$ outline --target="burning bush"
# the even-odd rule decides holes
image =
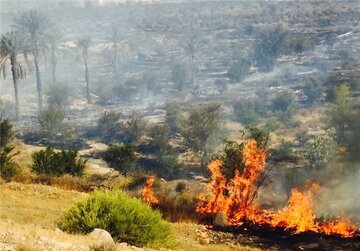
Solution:
[[[124,192],[118,190],[108,191],[97,191],[91,194],[86,198],[76,204],[65,213],[58,225],[63,230],[72,233],[89,233],[95,228],[101,228],[106,230],[111,234],[113,238],[120,242],[126,242],[132,245],[156,247],[163,246],[171,246],[173,242],[173,238],[169,224],[162,219],[160,212],[154,210],[148,205],[135,198],[132,198]]]
[[[256,140],[250,140],[245,143],[241,153],[242,159],[242,169],[235,169],[234,176],[230,179],[225,176],[223,172],[224,162],[221,160],[215,160],[210,163],[208,167],[212,175],[211,180],[208,186],[210,197],[200,196],[197,212],[201,214],[209,214],[214,215],[220,212],[227,216],[230,224],[239,225],[248,222],[259,225],[267,225],[273,227],[278,227],[299,233],[307,231],[312,231],[327,234],[336,234],[345,237],[351,237],[356,235],[358,231],[355,226],[350,225],[349,220],[344,218],[320,223],[316,221],[316,216],[313,209],[313,197],[320,187],[314,183],[309,183],[303,190],[295,188],[292,189],[288,204],[284,209],[277,211],[263,210],[257,205],[256,200],[258,190],[264,177],[266,154],[265,150],[257,145]]]

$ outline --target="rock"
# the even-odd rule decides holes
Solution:
[[[197,241],[202,245],[206,245],[210,243],[210,239],[207,233],[199,231],[197,231]]]
[[[213,226],[216,227],[224,228],[229,226],[228,218],[223,212],[220,212],[216,213],[214,218],[213,221]]]
[[[105,230],[97,228],[95,228],[89,235],[94,239],[98,240],[99,241],[101,245],[107,246],[111,245],[115,245],[115,243],[113,239],[110,234]]]

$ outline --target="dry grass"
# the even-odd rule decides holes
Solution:
[[[0,192],[1,196],[0,207],[0,228],[7,231],[0,231],[0,251],[3,243],[14,248],[12,249],[27,251],[34,250],[53,250],[60,245],[65,250],[90,250],[98,245],[95,241],[88,236],[74,235],[67,234],[55,229],[55,225],[57,221],[61,216],[63,211],[72,205],[77,200],[87,194],[74,191],[63,190],[55,187],[35,184],[23,184],[12,182],[10,183],[0,184]],[[200,245],[196,239],[196,232],[201,226],[191,223],[171,223],[178,244],[177,249],[186,250],[213,250],[217,251],[238,250],[246,251],[257,250],[252,248],[222,244],[218,244]],[[125,248],[120,250],[134,250]]]
[[[12,182],[0,185],[0,192],[1,196],[0,207],[0,219],[5,220],[9,219],[15,223],[26,224],[36,224],[45,227],[54,227],[56,222],[62,214],[62,211],[70,206],[78,199],[85,195],[79,192],[62,190],[58,188],[42,185],[28,184],[28,185]]]

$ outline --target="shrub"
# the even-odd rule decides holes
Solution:
[[[326,131],[324,134],[317,136],[313,139],[309,139],[305,144],[304,147],[305,151],[305,155],[307,159],[309,162],[309,166],[318,170],[325,167],[334,157],[335,150],[336,146],[336,142],[335,141],[334,136],[330,131]]]
[[[276,95],[272,102],[272,109],[285,124],[288,124],[294,115],[296,110],[296,104],[295,97],[292,93],[288,92],[284,92]]]
[[[16,153],[11,153],[14,148],[12,147],[1,147],[0,150],[0,177],[8,181],[9,180],[13,177],[20,172],[20,167],[13,161],[13,157],[15,154]]]
[[[251,64],[248,60],[244,59],[240,59],[242,60],[239,60],[233,64],[231,66],[228,71],[226,75],[230,80],[232,82],[241,82],[249,73],[250,68]]]
[[[175,133],[179,131],[181,118],[181,110],[179,104],[175,102],[168,102],[165,104],[166,118],[166,122],[168,126],[171,133]]]
[[[5,119],[1,121],[0,126],[0,147],[6,147],[13,138],[14,136],[13,126],[12,125],[8,119]]]
[[[53,83],[49,88],[48,93],[49,97],[48,102],[51,106],[54,106],[63,107],[67,105],[69,101],[69,97],[71,94],[71,90],[69,86],[64,84],[65,83]]]
[[[141,113],[133,112],[132,113],[126,121],[124,125],[123,131],[125,138],[126,142],[137,142],[142,135],[146,126],[146,124]]]
[[[236,120],[248,126],[256,124],[259,118],[259,116],[256,111],[255,108],[255,103],[253,100],[247,99],[243,99],[239,100],[233,104],[234,113]]]
[[[101,138],[105,141],[107,142],[113,139],[119,132],[121,128],[120,117],[121,119],[121,114],[120,112],[112,111],[105,111],[98,120],[97,123],[97,132],[100,137]]]
[[[186,188],[186,183],[182,182],[178,182],[175,188],[175,191],[179,193],[182,193]]]
[[[211,103],[206,105],[191,108],[189,112],[189,117],[183,121],[182,129],[182,133],[185,139],[186,145],[191,148],[196,152],[201,151],[206,151],[206,148],[208,140],[215,132],[219,130],[220,126],[219,113],[221,104],[217,103]]]
[[[59,176],[63,174],[69,174],[78,176],[82,175],[85,167],[86,161],[78,157],[78,151],[69,149],[70,150],[63,150],[60,152],[55,152],[53,148],[49,147],[44,150],[41,150],[32,154],[33,161],[32,170],[39,174],[47,174],[52,175]]]
[[[132,169],[134,163],[136,159],[135,151],[133,145],[129,143],[126,143],[122,144],[110,144],[107,150],[103,153],[102,158],[112,167],[122,172],[126,172]]]
[[[87,197],[76,204],[66,212],[58,224],[59,228],[70,233],[89,233],[95,228],[99,228],[104,229],[109,232],[116,241],[122,242],[126,242],[132,245],[141,246],[148,246],[152,247],[167,246],[171,245],[173,239],[170,227],[162,218],[160,212],[154,210],[148,205],[135,198],[131,197],[122,191],[117,190],[96,191],[92,193]]]
[[[9,120],[6,119],[1,121],[0,126],[0,175],[3,179],[8,180],[9,180],[19,172],[20,170],[19,166],[13,161],[13,156],[17,154],[18,153],[13,153],[14,147],[10,146],[10,143],[14,136],[14,132],[12,128],[12,125]]]
[[[62,109],[53,107],[52,106],[45,110],[43,111],[39,114],[38,119],[40,125],[43,130],[47,133],[48,137],[49,137],[53,136],[55,132],[59,129],[61,123],[65,117],[65,113]]]

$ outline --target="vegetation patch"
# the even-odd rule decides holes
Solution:
[[[66,212],[58,224],[59,228],[70,233],[89,233],[95,228],[99,228],[107,230],[115,240],[122,242],[126,242],[132,245],[140,246],[159,247],[168,247],[173,245],[173,237],[171,232],[170,225],[163,220],[160,212],[154,210],[148,205],[135,198],[131,197],[124,192],[119,190],[108,190],[104,191],[98,191],[94,192],[87,197],[76,204]]]

